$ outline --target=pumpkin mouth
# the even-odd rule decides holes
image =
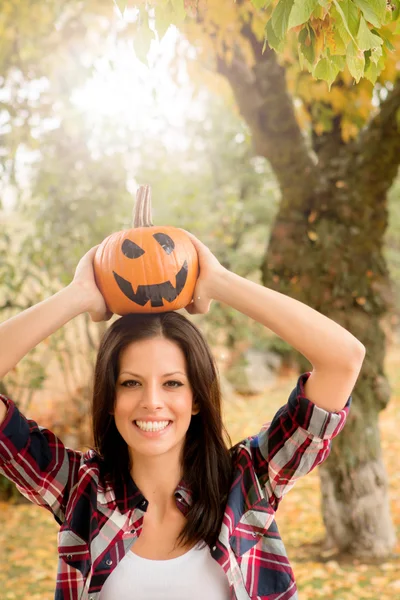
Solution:
[[[135,293],[131,283],[113,271],[114,278],[123,294],[136,304],[143,306],[150,300],[153,308],[164,306],[163,301],[164,299],[169,302],[173,302],[178,297],[185,285],[188,274],[188,265],[186,260],[176,276],[176,287],[174,287],[170,281],[166,281],[160,284],[143,285],[139,285]]]

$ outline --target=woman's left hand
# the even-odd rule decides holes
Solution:
[[[220,263],[206,245],[205,245],[192,234],[185,230],[182,230],[188,235],[196,249],[199,261],[199,274],[193,295],[193,301],[185,308],[189,314],[204,314],[208,312],[213,298],[213,290],[217,284],[218,279],[226,270]]]

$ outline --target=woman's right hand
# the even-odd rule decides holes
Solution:
[[[84,303],[85,309],[89,314],[92,321],[97,322],[109,320],[113,313],[109,311],[104,299],[99,289],[96,284],[95,279],[93,265],[94,258],[98,245],[88,251],[80,260],[76,268],[75,274],[71,285],[76,288]]]

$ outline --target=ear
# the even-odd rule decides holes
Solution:
[[[196,415],[200,412],[200,408],[197,402],[194,402],[192,406],[192,416]]]

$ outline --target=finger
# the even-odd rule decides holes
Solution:
[[[200,243],[200,239],[199,241],[198,238],[188,231],[182,228],[177,228],[183,232],[195,243],[197,242]]]
[[[101,312],[90,312],[90,317],[93,322],[97,322],[108,321],[113,315],[113,313],[109,311],[105,312],[107,313]]]
[[[97,245],[93,247],[86,253],[86,256],[91,257],[93,257],[96,252],[98,247],[100,246],[98,245]]]
[[[193,306],[194,305],[190,304],[186,306],[185,309],[188,313],[192,315],[194,314],[193,310]]]

